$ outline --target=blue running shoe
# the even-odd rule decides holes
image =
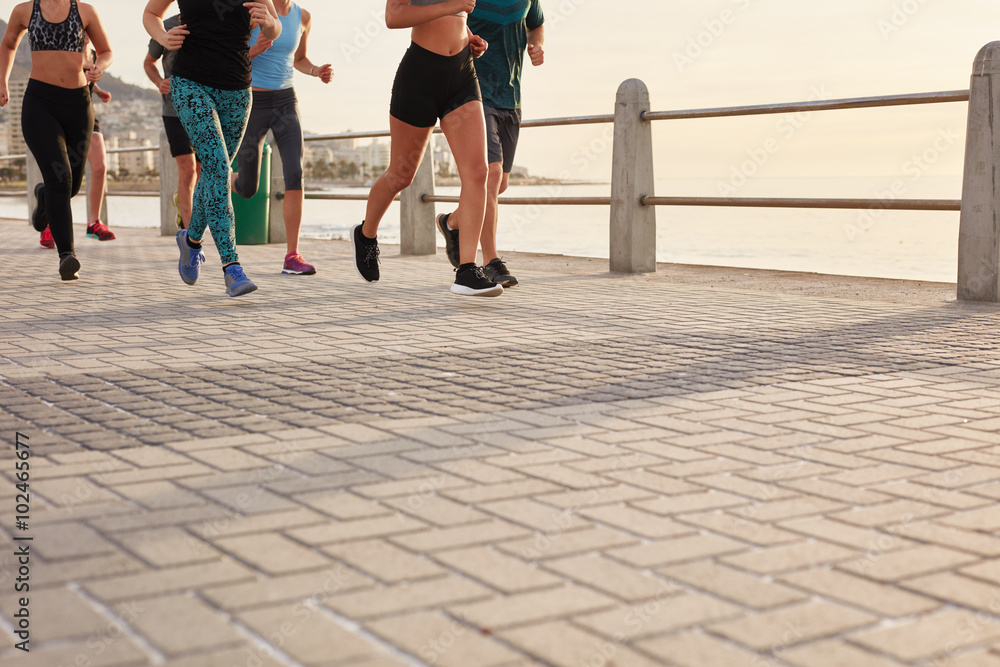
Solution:
[[[257,286],[246,276],[241,266],[237,264],[233,264],[224,268],[226,287],[227,294],[231,297],[237,297],[257,290]]]
[[[197,281],[200,275],[200,265],[206,261],[206,257],[201,251],[197,251],[190,247],[187,241],[187,230],[179,230],[176,235],[177,244],[180,250],[180,255],[178,269],[181,277],[184,282],[189,285],[194,285]]]

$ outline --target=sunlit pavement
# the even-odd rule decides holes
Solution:
[[[261,289],[238,299],[226,297],[218,256],[211,247],[199,284],[186,287],[176,273],[176,244],[151,230],[115,229],[119,240],[102,244],[77,234],[80,281],[59,282],[54,251],[41,249],[24,223],[4,221],[0,265],[0,423],[7,446],[3,464],[0,662],[19,665],[352,665],[615,665],[1000,666],[1000,510],[1000,309],[954,302],[952,286],[665,266],[652,276],[612,276],[605,261],[514,255],[506,259],[522,285],[493,300],[450,295],[451,269],[444,256],[412,258],[384,246],[381,283],[368,286],[355,274],[347,242],[305,241],[302,254],[320,271],[314,276],[282,276],[283,246],[242,247],[243,266]],[[16,442],[29,445],[29,512],[17,530]],[[13,592],[22,573],[15,551],[29,545],[29,592]],[[28,625],[30,654],[15,649],[17,624]],[[18,618],[25,597],[31,622]]]

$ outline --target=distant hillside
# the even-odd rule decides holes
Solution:
[[[122,81],[109,73],[103,76],[99,86],[112,93],[117,100],[147,100],[155,103],[160,99],[159,95],[154,89],[137,86]],[[22,39],[16,54],[11,76],[11,81],[24,80],[28,78],[31,66],[30,49],[26,34]],[[0,20],[0,33],[6,32],[7,24],[4,20]],[[5,111],[0,109],[0,115]]]

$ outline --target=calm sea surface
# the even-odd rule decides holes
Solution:
[[[908,212],[682,207],[657,207],[657,260],[668,262],[954,282],[956,277],[959,214],[955,212]],[[609,257],[609,207],[599,206],[502,206],[497,245],[504,250],[596,257]],[[746,184],[736,195],[742,197],[852,197],[875,198],[890,190],[891,179],[763,179]],[[306,201],[302,235],[314,238],[347,238],[347,231],[364,217],[364,202]],[[158,227],[157,198],[111,197],[108,202],[111,227]],[[506,193],[511,196],[590,196],[609,195],[609,184],[514,186]],[[961,178],[926,178],[905,188],[904,198],[960,199]],[[690,179],[657,182],[657,195],[718,196],[717,181]],[[399,238],[398,204],[394,204],[381,225],[380,238],[386,243],[397,243]],[[25,197],[0,197],[0,217],[27,218]],[[85,220],[83,196],[74,199],[75,221]],[[365,188],[330,188],[335,193],[365,193]],[[459,189],[439,186],[437,194],[455,195]],[[438,204],[438,211],[450,210],[451,205]]]

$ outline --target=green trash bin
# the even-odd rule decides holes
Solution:
[[[267,244],[269,240],[269,208],[270,186],[271,148],[269,144],[265,143],[262,150],[260,174],[257,192],[252,198],[245,199],[235,192],[230,193],[235,216],[235,236],[237,245],[246,245]],[[234,158],[232,165],[234,173],[238,173],[238,161]]]

